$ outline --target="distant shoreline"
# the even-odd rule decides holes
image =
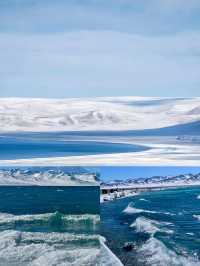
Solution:
[[[168,184],[160,186],[115,186],[100,187],[101,192],[100,199],[100,203],[108,202],[109,201],[113,201],[129,197],[133,197],[138,195],[142,192],[147,192],[163,190],[170,189],[182,188],[194,186],[200,186],[200,182],[195,182],[197,183],[185,184],[181,183],[174,185],[175,184],[171,185]],[[102,193],[103,189],[104,191],[106,190],[109,192],[107,193]],[[112,191],[113,189],[113,193],[108,191]]]

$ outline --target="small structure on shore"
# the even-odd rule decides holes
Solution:
[[[156,190],[162,188],[152,187],[143,187],[145,188],[140,187],[124,186],[101,186],[100,191],[101,189],[101,202],[113,200],[120,198],[132,196],[136,196],[137,195],[141,192]]]
[[[101,202],[113,200],[120,198],[121,198],[129,196],[133,196],[138,194],[137,189],[132,188],[128,188],[128,189],[124,187],[113,187],[109,186],[107,187],[101,187]]]

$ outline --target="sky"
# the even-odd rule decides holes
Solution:
[[[194,0],[66,0],[0,0],[0,97],[48,97],[52,98],[75,97],[120,96],[150,96],[173,97],[186,97],[199,96],[200,86],[200,0]]]
[[[100,173],[100,178],[102,181],[123,180],[130,178],[146,178],[154,176],[174,176],[182,174],[188,174],[190,173],[195,174],[200,173],[200,167],[187,167],[165,166],[134,166],[136,167],[130,166],[117,167],[115,166],[101,166],[103,167],[90,168],[91,171]]]

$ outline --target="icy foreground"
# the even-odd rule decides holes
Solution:
[[[100,265],[103,266],[123,266],[123,264],[121,262],[112,252],[105,244],[102,240],[101,242],[100,257]]]
[[[89,231],[89,229],[92,225],[96,227],[99,222],[99,215],[58,215],[55,213],[35,214],[29,215],[17,215],[2,213],[0,213],[0,265],[17,265],[24,266],[28,265],[33,266],[40,265],[49,266],[60,265],[67,266],[84,265],[88,266],[99,265],[97,259],[100,254],[99,241],[99,235],[94,234],[93,231]],[[57,221],[62,228],[62,231],[52,231]],[[81,228],[83,233],[76,233]]]
[[[167,127],[181,124],[185,124],[198,121],[200,118],[200,98],[153,98],[131,97],[123,97],[121,98],[102,98],[80,99],[37,99],[15,98],[0,98],[0,131],[4,132],[21,131],[69,131],[76,130],[80,131],[93,130],[136,130],[151,129]]]
[[[36,185],[43,186],[41,185],[50,186],[71,186],[76,185],[74,186],[81,185],[98,185],[98,181],[95,176],[96,175],[87,173],[84,174],[69,174],[64,172],[60,170],[56,170],[36,171],[17,169],[11,169],[7,170],[3,169],[0,169],[0,185]]]
[[[56,222],[56,213],[52,213],[25,215],[15,215],[4,213],[0,213],[0,265],[28,265],[33,266],[40,265],[49,266],[60,265],[71,266],[75,265],[96,266],[123,266],[119,260],[108,248],[100,236],[92,233],[95,227],[98,227],[100,220],[99,215],[91,215],[87,214],[83,215],[65,215],[59,216],[62,222],[62,232],[51,232],[47,230]],[[76,233],[81,230],[79,229],[86,230],[86,233]],[[37,231],[39,225],[40,231]]]

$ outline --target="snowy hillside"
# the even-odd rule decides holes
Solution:
[[[35,185],[56,186],[54,185],[61,186],[86,185],[98,185],[98,181],[95,175],[91,173],[76,173],[78,174],[72,173],[67,173],[63,171],[59,170],[47,170],[43,171],[39,170],[33,170],[25,169],[27,170],[19,169],[0,169],[0,185]]]
[[[0,98],[0,131],[65,131],[76,130],[80,131],[87,130],[137,130],[161,128],[198,121],[200,120],[200,98],[191,98],[187,99],[179,98],[152,98],[130,97],[116,98],[70,99],[43,99],[9,98]]]
[[[104,186],[124,186],[143,187],[158,187],[171,186],[175,186],[184,185],[182,186],[189,185],[200,185],[200,173],[196,174],[183,174],[175,176],[155,176],[147,178],[140,178],[134,179],[136,178],[131,178],[123,180],[116,180],[108,182],[102,182],[101,185]]]

